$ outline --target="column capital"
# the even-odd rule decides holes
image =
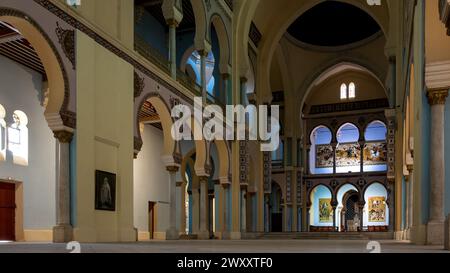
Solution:
[[[166,170],[169,172],[178,172],[179,168],[178,166],[166,166]]]
[[[169,27],[170,28],[177,28],[179,25],[179,21],[178,21],[174,18],[168,18],[170,19],[166,19],[166,23]]]
[[[60,143],[69,143],[71,142],[73,137],[73,133],[72,132],[64,131],[54,131],[54,137],[59,140]]]
[[[209,177],[207,176],[199,176],[198,178],[200,183],[208,183],[209,181]]]
[[[202,50],[197,50],[198,54],[202,57],[208,57],[209,53],[209,51],[205,49],[200,49]]]
[[[445,105],[446,99],[448,96],[448,88],[444,89],[436,89],[428,90],[427,94],[428,100],[430,105]]]

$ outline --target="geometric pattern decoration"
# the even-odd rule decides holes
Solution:
[[[263,152],[263,177],[264,189],[264,193],[271,193],[271,175],[272,171],[271,168],[272,164],[271,159],[271,153],[269,152]]]
[[[387,119],[387,152],[388,172],[387,174],[388,180],[394,180],[395,178],[395,124],[395,109],[389,109],[384,111]]]
[[[286,203],[290,204],[291,202],[292,204],[292,173],[291,171],[287,171],[286,174]]]

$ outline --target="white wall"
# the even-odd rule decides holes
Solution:
[[[166,232],[169,222],[169,176],[161,159],[163,148],[163,132],[149,125],[146,125],[142,134],[143,146],[141,151],[138,155],[138,158],[134,160],[134,223],[136,228],[140,231],[148,231],[149,222],[148,215],[148,205],[149,201],[153,202],[157,202],[157,215],[155,228],[157,232]]]
[[[42,87],[42,77],[41,75],[18,64],[10,60],[0,56],[0,102],[4,107],[6,111],[6,116],[5,120],[8,126],[13,122],[12,115],[15,110],[22,110],[28,117],[29,148],[28,159],[28,166],[22,166],[14,165],[11,152],[7,152],[7,156],[6,161],[0,161],[0,178],[5,179],[10,177],[14,180],[23,182],[24,206],[24,230],[41,229],[50,230],[55,224],[55,183],[56,177],[55,170],[56,142],[50,129],[44,117],[44,109],[40,104],[39,98]]]

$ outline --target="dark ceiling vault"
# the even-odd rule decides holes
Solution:
[[[159,23],[167,28],[167,23],[166,25],[165,19],[162,12],[162,0],[135,0],[135,5],[144,7],[146,11],[152,15]],[[183,19],[177,29],[178,32],[195,31],[195,18],[192,6],[190,0],[182,0],[183,14]]]
[[[45,70],[42,64],[40,59],[31,45],[21,34],[15,31],[12,27],[7,24],[0,21],[0,54],[10,59],[31,69],[36,71],[41,74],[45,77]]]
[[[310,9],[300,16],[288,29],[289,34],[301,42],[317,46],[326,46],[331,47],[348,45],[368,38],[381,31],[380,27],[372,17],[364,11],[350,4],[334,1],[325,1]]]

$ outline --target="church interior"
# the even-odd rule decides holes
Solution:
[[[162,241],[231,241],[256,240],[383,240],[450,250],[450,106],[447,98],[450,87],[450,0],[57,0],[0,0],[0,251],[6,251],[16,243],[128,243]],[[200,97],[203,107],[214,106],[226,112],[227,105],[243,105],[247,111],[246,120],[251,120],[253,106],[278,106],[280,146],[274,151],[261,151],[263,140],[191,139],[175,140],[172,130],[177,121],[171,110],[181,105],[193,110],[195,97]],[[204,123],[193,114],[187,118],[190,127]]]

